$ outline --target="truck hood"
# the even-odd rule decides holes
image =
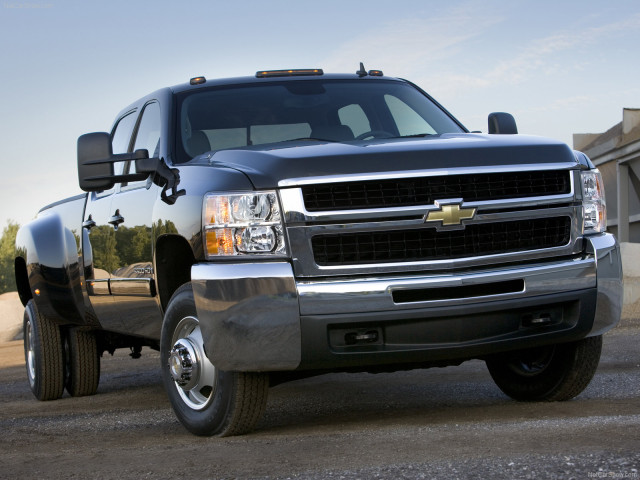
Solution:
[[[310,177],[318,177],[393,172],[406,172],[439,169],[486,167],[498,167],[510,165],[577,164],[573,151],[566,144],[540,137],[516,135],[444,134],[425,138],[383,139],[337,143],[314,141],[299,141],[210,152],[196,157],[190,164],[208,164],[212,166],[231,168],[243,172],[251,181],[256,189],[269,189],[296,183]]]

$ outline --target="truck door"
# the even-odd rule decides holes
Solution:
[[[110,207],[110,223],[113,229],[118,253],[118,264],[110,279],[110,290],[119,310],[123,331],[130,334],[159,339],[162,320],[162,314],[157,299],[153,263],[152,234],[153,207],[159,196],[159,188],[150,181],[136,181],[138,182],[123,183],[113,197]],[[157,157],[159,153],[161,122],[160,105],[156,100],[144,105],[141,116],[134,134],[133,145],[130,150],[146,149],[151,157]],[[135,163],[131,162],[125,166],[125,173],[135,173]]]
[[[100,323],[105,330],[114,331],[122,331],[122,323],[110,291],[110,281],[112,274],[119,266],[118,253],[113,225],[109,223],[111,218],[111,204],[117,188],[113,188],[107,191],[89,193],[83,220],[83,246],[84,266],[87,289],[92,307]],[[112,141],[112,148],[114,153],[126,153],[129,149],[130,144],[137,117],[137,110],[131,110],[123,115],[116,123],[111,133]],[[115,164],[114,169],[117,174],[122,173],[123,164]]]

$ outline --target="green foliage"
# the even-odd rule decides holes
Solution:
[[[93,254],[94,267],[113,273],[119,268],[152,261],[152,239],[167,234],[174,234],[178,232],[173,222],[160,220],[151,228],[144,226],[137,226],[129,228],[124,226],[119,227],[117,231],[107,225],[101,225],[92,229],[89,237]]]
[[[120,259],[116,250],[116,242],[114,229],[106,225],[102,225],[91,229],[90,238],[89,236],[93,254],[93,260],[95,268],[102,269],[108,272],[112,272],[120,266]]]
[[[90,235],[91,248],[95,267],[112,273],[119,268],[141,262],[152,262],[152,240],[164,235],[177,233],[177,229],[173,222],[160,220],[151,227],[137,226],[132,228],[120,227],[117,232],[110,226],[99,226],[92,229]],[[9,220],[0,237],[0,294],[17,290],[15,279],[14,264],[16,255],[15,240],[20,225]],[[73,231],[77,245],[80,241],[80,237]]]
[[[17,290],[15,279],[14,265],[15,259],[15,239],[20,225],[12,221],[8,221],[0,239],[0,294]]]

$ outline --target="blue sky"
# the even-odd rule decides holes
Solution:
[[[26,224],[43,205],[77,193],[76,138],[83,133],[109,130],[117,111],[152,90],[184,82],[198,74],[211,78],[254,74],[259,69],[322,67],[327,72],[355,72],[361,60],[368,69],[382,69],[387,75],[408,78],[432,94],[470,129],[486,131],[489,112],[506,110],[515,116],[521,133],[552,137],[571,144],[573,133],[601,133],[620,121],[623,107],[640,107],[640,4],[637,0],[531,1],[430,1],[326,0],[313,2],[284,0],[226,2],[216,1],[93,2],[52,0],[0,0],[0,160],[4,173],[0,178],[0,228],[10,219]]]

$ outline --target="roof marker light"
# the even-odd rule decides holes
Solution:
[[[362,61],[360,64],[359,70],[355,72],[359,77],[374,76],[383,76],[383,72],[380,70],[370,70],[367,72]]]
[[[206,78],[203,76],[198,76],[190,79],[190,84],[193,85],[198,85],[203,84],[206,82]]]
[[[270,70],[260,71],[256,72],[256,77],[259,78],[273,77],[292,76],[313,76],[317,75],[319,76],[324,74],[323,69],[290,69],[288,70]]]

